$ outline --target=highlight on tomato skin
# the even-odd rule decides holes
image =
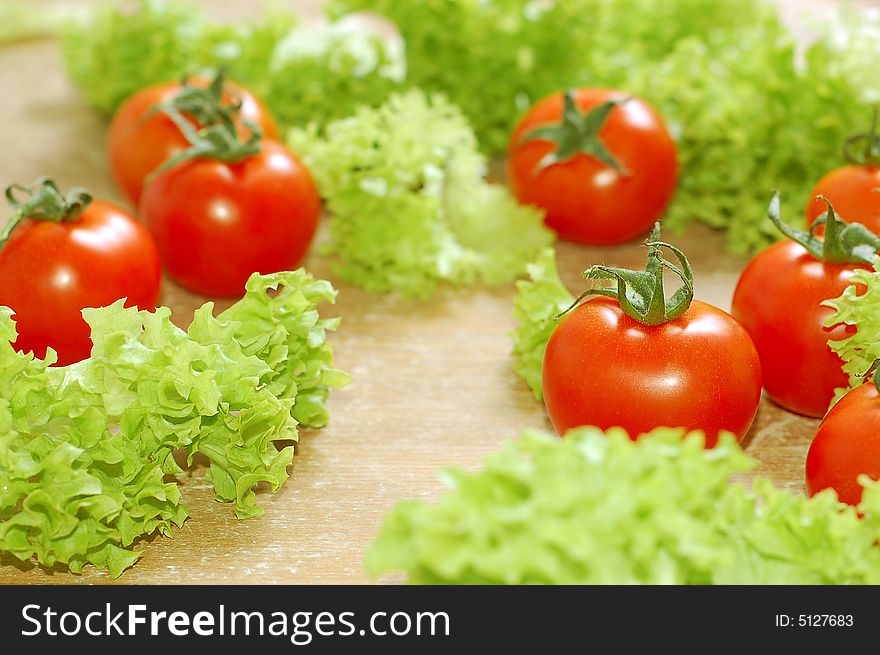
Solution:
[[[565,239],[595,245],[609,245],[625,242],[647,233],[662,216],[673,196],[678,178],[677,148],[662,117],[645,101],[618,90],[590,88],[552,94],[535,103],[519,122],[512,133],[508,150],[507,178],[520,203],[534,205],[546,211],[545,223]]]
[[[858,479],[863,475],[873,480],[880,480],[880,393],[873,381],[867,382],[845,394],[829,412],[820,425],[807,453],[805,465],[805,478],[807,493],[812,496],[826,488],[833,488],[842,502],[856,506],[862,498],[863,488]]]
[[[161,283],[161,271],[158,250],[148,230],[123,209],[106,202],[94,200],[81,190],[73,190],[65,200],[51,180],[39,180],[32,187],[15,186],[31,194],[26,201],[21,202],[6,241],[0,247],[0,305],[13,309],[18,335],[14,347],[21,352],[33,352],[36,357],[44,358],[49,347],[57,353],[57,364],[66,365],[87,358],[91,351],[90,330],[81,313],[84,308],[106,306],[126,297],[126,306],[152,310],[158,301]],[[43,215],[40,219],[29,218],[32,210]]]

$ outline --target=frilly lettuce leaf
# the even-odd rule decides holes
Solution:
[[[176,80],[188,73],[194,73],[195,53],[202,29],[202,20],[195,6],[186,2],[172,2],[168,0],[138,0],[134,9],[108,3],[101,5],[93,14],[71,22],[62,33],[62,54],[68,74],[92,106],[105,113],[110,114],[130,95],[148,85]]]
[[[754,22],[769,10],[750,0],[725,0],[709,3],[693,0],[660,3],[649,0],[523,0],[462,1],[434,0],[335,0],[329,4],[334,16],[353,11],[370,11],[386,17],[397,25],[406,43],[409,84],[447,95],[470,119],[483,147],[492,154],[505,151],[515,119],[542,96],[576,84],[589,83],[594,75],[622,80],[630,67],[648,65],[669,54],[680,39],[690,35],[704,35],[714,43],[735,41],[734,32]]]
[[[294,14],[276,11],[237,23],[217,23],[209,21],[202,10],[190,1],[140,0],[133,5],[106,3],[90,15],[71,20],[64,31],[63,56],[70,77],[92,106],[109,115],[131,94],[148,85],[170,81],[223,66],[231,78],[247,86],[269,106],[278,121],[284,126],[303,126],[314,120],[326,121],[350,115],[359,103],[379,103],[402,82],[406,67],[403,50],[353,21],[340,21],[329,26],[303,25]]]
[[[475,137],[462,113],[444,98],[414,90],[392,96],[378,108],[359,107],[354,116],[327,124],[323,136],[317,125],[290,132],[289,143],[312,170],[331,217],[331,242],[327,250],[339,257],[337,273],[345,279],[372,292],[399,292],[405,296],[427,297],[441,281],[458,285],[475,283],[498,284],[515,279],[535,255],[553,240],[537,210],[518,205],[505,188],[488,184],[482,179],[487,165],[477,149]]]
[[[100,407],[100,397],[75,383],[65,384],[62,369],[46,368],[55,358],[51,351],[46,362],[16,352],[11,346],[16,334],[9,309],[0,307],[0,443],[0,549],[24,560],[34,557],[43,565],[63,564],[78,573],[87,562],[108,570],[115,577],[141,557],[131,546],[138,537],[153,533],[170,534],[172,527],[182,525],[188,513],[180,503],[179,488],[175,482],[166,482],[163,467],[141,440],[130,438],[122,429],[111,429],[111,420]]]
[[[321,319],[317,307],[321,302],[334,303],[337,293],[329,282],[316,279],[302,269],[294,271],[251,277],[247,284],[247,294],[219,316],[218,321],[232,331],[235,340],[246,354],[254,356],[269,366],[259,380],[275,397],[294,400],[292,414],[298,423],[311,427],[324,427],[329,419],[326,404],[330,388],[344,386],[351,380],[348,374],[333,367],[332,347],[326,342],[326,333],[337,329],[340,318]]]
[[[583,46],[588,43],[588,27],[596,18],[596,13],[577,15],[584,3],[570,0],[544,3],[531,0],[495,0],[491,2],[430,0],[415,2],[407,0],[342,0],[330,3],[331,14],[338,15],[354,11],[370,11],[386,17],[397,25],[406,43],[408,83],[432,92],[441,92],[464,110],[487,152],[496,153],[505,150],[514,119],[537,99],[583,77]]]
[[[243,299],[215,318],[211,302],[198,309],[187,332],[172,324],[167,307],[150,312],[124,307],[123,302],[82,312],[92,331],[92,357],[67,367],[52,367],[54,352],[44,362],[14,351],[15,330],[10,309],[0,308],[0,539],[0,549],[23,559],[34,557],[43,565],[63,564],[78,572],[87,562],[118,575],[141,555],[130,547],[141,537],[156,532],[167,534],[187,518],[176,483],[165,478],[181,471],[172,453],[181,448],[191,461],[198,452],[210,461],[206,476],[213,484],[218,501],[233,503],[237,517],[246,518],[262,515],[255,490],[263,482],[275,492],[287,478],[299,421],[319,427],[328,421],[325,406],[329,388],[347,383],[347,375],[333,368],[326,332],[336,328],[338,319],[320,319],[316,305],[336,299],[333,287],[301,270],[264,276],[252,275]]]
[[[282,126],[303,126],[314,121],[325,122],[350,115],[360,103],[375,104],[382,102],[392,90],[399,87],[405,75],[406,66],[403,52],[396,42],[383,39],[355,20],[341,20],[331,24],[317,23],[302,24],[295,15],[275,11],[250,21],[231,24],[214,24],[200,18],[201,29],[195,43],[196,51],[188,70],[224,67],[232,79],[244,84],[267,104]]]
[[[848,391],[864,382],[863,376],[875,360],[880,358],[880,263],[875,271],[858,269],[850,279],[851,283],[838,298],[830,299],[823,304],[835,310],[825,321],[825,327],[831,327],[840,324],[857,327],[856,332],[845,339],[828,341],[828,345],[844,362],[843,369],[849,376],[849,388],[838,388],[832,406]]]
[[[740,254],[752,252],[779,238],[765,217],[766,196],[775,188],[782,188],[783,215],[800,222],[811,188],[823,173],[843,163],[839,155],[843,142],[851,133],[864,129],[870,117],[866,88],[853,85],[855,64],[838,61],[826,42],[821,40],[802,51],[802,64],[795,63],[800,44],[774,19],[767,19],[740,34],[737,40],[719,47],[694,36],[680,41],[670,55],[653,65],[631,70],[624,87],[649,99],[666,118],[677,138],[680,166],[679,188],[663,222],[669,227],[682,228],[694,219],[728,231],[728,248]]]
[[[172,324],[167,307],[151,312],[123,308],[120,302],[108,308],[85,310],[83,315],[92,328],[94,345],[91,358],[64,370],[63,387],[78,387],[96,395],[109,420],[116,420],[128,439],[143,441],[143,448],[161,462],[166,474],[180,472],[172,456],[173,449],[182,448],[191,459],[198,452],[210,459],[207,478],[213,482],[218,501],[234,501],[237,515],[241,518],[260,515],[253,486],[267,481],[275,491],[287,478],[286,468],[292,461],[293,447],[276,450],[274,442],[296,439],[296,424],[291,415],[293,398],[278,398],[262,386],[261,378],[270,372],[269,365],[255,356],[246,355],[227,326],[222,340],[216,338],[223,328],[213,316],[211,302],[197,310],[189,334]]]
[[[548,248],[532,263],[527,266],[528,279],[518,281],[514,305],[514,316],[518,324],[512,334],[514,344],[513,353],[513,369],[528,385],[537,401],[543,401],[542,384],[542,368],[545,349],[551,335],[557,324],[554,318],[572,304],[574,297],[565,287],[558,276],[554,249]]]
[[[405,55],[398,42],[381,38],[355,21],[344,19],[328,25],[304,25],[288,30],[273,48],[267,70],[243,77],[267,102],[282,125],[302,127],[315,120],[322,124],[351,115],[360,104],[377,105],[384,101],[391,92],[400,87],[406,73]]]
[[[582,428],[569,432],[565,439],[532,430],[487,458],[481,471],[449,470],[442,475],[448,489],[436,503],[403,501],[387,516],[366,557],[366,567],[372,575],[404,570],[411,584],[818,584],[877,583],[880,579],[880,488],[870,482],[858,509],[839,503],[831,490],[809,499],[776,488],[760,479],[750,487],[729,482],[730,475],[749,471],[755,464],[729,435],[723,435],[715,449],[704,450],[702,434],[659,428],[633,442],[621,429]]]

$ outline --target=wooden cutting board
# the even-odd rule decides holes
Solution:
[[[239,522],[229,506],[216,503],[199,467],[180,478],[184,502],[192,516],[172,539],[158,537],[143,543],[143,558],[118,581],[133,584],[211,583],[366,583],[361,560],[384,515],[401,498],[435,499],[442,490],[436,471],[447,464],[475,469],[485,455],[525,428],[551,428],[542,408],[510,368],[513,284],[493,290],[442,290],[425,303],[371,295],[333,278],[326,260],[313,256],[305,264],[317,276],[330,278],[340,291],[337,306],[325,308],[325,314],[343,316],[342,327],[332,338],[338,366],[354,374],[354,384],[330,397],[331,425],[320,431],[303,429],[290,479],[276,495],[262,494],[265,517]],[[0,183],[29,182],[42,174],[55,178],[63,188],[76,185],[89,187],[96,196],[123,203],[112,185],[104,155],[105,121],[89,109],[63,75],[56,42],[37,41],[0,49],[0,88],[6,90],[0,108]],[[794,491],[803,491],[803,457],[819,422],[788,414],[765,399],[746,443],[748,452],[763,463],[759,473]],[[675,241],[693,256],[697,298],[728,309],[735,282],[746,261],[725,253],[723,235],[695,225]],[[570,289],[579,289],[579,271],[596,262],[642,267],[645,249],[638,245],[599,249],[559,243],[559,270]],[[84,584],[112,582],[107,574],[90,568],[79,576],[0,555],[0,584]],[[166,280],[161,301],[173,309],[175,320],[184,327],[204,298],[185,292]],[[222,4],[239,10],[249,3],[237,0]]]

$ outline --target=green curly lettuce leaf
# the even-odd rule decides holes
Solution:
[[[441,92],[462,108],[473,124],[483,146],[489,153],[502,152],[506,146],[513,120],[538,98],[581,77],[584,61],[578,44],[583,43],[588,21],[576,14],[575,2],[545,3],[522,0],[496,0],[492,2],[429,0],[418,2],[403,0],[343,0],[330,4],[331,13],[338,15],[353,11],[370,11],[388,18],[397,25],[406,43],[408,83],[432,92]]]
[[[198,6],[189,2],[171,2],[167,0],[140,0],[134,6],[105,3],[92,15],[71,21],[64,32],[63,52],[66,69],[92,106],[107,114],[112,113],[128,96],[147,85],[170,81],[223,66],[231,78],[246,85],[269,106],[282,126],[301,126],[313,121],[323,122],[350,115],[358,104],[382,102],[391,90],[399,86],[405,74],[405,59],[401,48],[395,42],[384,40],[356,21],[344,20],[328,25],[301,25],[296,15],[276,11],[237,23],[211,23]]]
[[[825,319],[825,327],[840,325],[854,326],[856,330],[853,334],[843,339],[829,341],[828,345],[843,361],[843,369],[849,377],[847,388],[838,388],[832,402],[832,406],[849,390],[864,383],[864,375],[876,359],[880,358],[880,264],[876,264],[876,271],[858,269],[850,279],[851,285],[846,288],[840,297],[828,300],[823,304],[833,309],[834,313]]]
[[[335,329],[339,320],[319,318],[317,305],[335,300],[333,287],[301,270],[264,276],[252,275],[243,299],[215,318],[211,302],[198,309],[187,332],[172,324],[167,307],[150,312],[124,307],[123,302],[82,312],[92,331],[93,350],[90,358],[66,367],[50,367],[55,353],[43,361],[14,352],[15,329],[8,308],[0,309],[0,549],[23,559],[34,557],[43,565],[63,564],[78,572],[88,562],[117,575],[141,555],[130,547],[138,538],[156,532],[167,534],[187,517],[176,484],[165,479],[181,471],[173,452],[183,450],[190,464],[197,453],[209,460],[206,478],[212,482],[218,501],[233,503],[238,518],[261,516],[256,490],[263,483],[276,492],[287,478],[298,422],[319,427],[327,422],[326,404],[329,388],[347,383],[347,375],[333,368],[326,332]]]
[[[64,63],[69,76],[91,105],[104,113],[110,114],[130,95],[148,85],[175,80],[195,71],[191,69],[196,62],[195,53],[202,29],[202,18],[195,6],[185,2],[171,2],[167,0],[139,0],[133,9],[109,3],[101,5],[93,14],[70,23],[62,33],[62,51]]]
[[[730,0],[708,3],[698,0],[659,3],[646,0],[572,0],[544,2],[532,0],[463,0],[455,2],[444,0],[337,0],[329,5],[336,16],[353,11],[373,11],[396,23],[406,43],[408,62],[408,83],[431,91],[442,92],[464,111],[473,124],[483,146],[492,153],[505,151],[514,120],[540,97],[588,78],[595,65],[618,72],[664,57],[681,37],[708,32],[715,41],[722,25],[730,31],[755,20],[742,12],[743,3]]]
[[[317,280],[303,269],[294,271],[251,277],[246,286],[247,292],[243,298],[221,314],[218,319],[233,335],[245,354],[255,356],[270,367],[260,380],[275,397],[294,399],[292,414],[298,423],[311,427],[324,427],[329,418],[326,406],[330,388],[345,386],[351,380],[348,374],[333,367],[333,351],[326,339],[327,332],[336,330],[341,319],[321,319],[317,308],[323,302],[334,303],[337,293],[330,283],[324,280]]]
[[[395,43],[379,37],[358,21],[342,20],[333,23],[303,24],[293,15],[276,11],[248,22],[231,24],[212,24],[204,20],[191,68],[226,68],[231,78],[244,84],[267,104],[282,126],[303,126],[314,121],[323,123],[350,115],[359,104],[379,104],[399,85],[405,76],[405,60],[403,52]]]
[[[371,292],[399,292],[405,296],[426,297],[442,282],[459,285],[481,282],[492,285],[510,281],[525,270],[525,264],[552,241],[552,234],[544,227],[539,211],[519,205],[506,188],[485,182],[486,162],[477,149],[475,136],[460,111],[444,98],[414,90],[392,96],[378,108],[362,107],[351,117],[328,124],[322,134],[316,124],[290,133],[289,144],[311,168],[330,215],[331,241],[327,251],[338,256],[337,274]]]
[[[240,519],[259,515],[254,487],[264,481],[276,491],[287,478],[287,467],[293,458],[293,447],[276,450],[274,441],[296,440],[296,426],[291,414],[293,398],[278,398],[261,385],[261,378],[270,373],[268,363],[245,353],[228,329],[212,316],[212,302],[197,310],[188,334],[173,324],[167,307],[151,312],[124,309],[119,302],[109,308],[83,311],[92,329],[94,345],[90,359],[65,371],[70,383],[90,391],[111,420],[116,420],[129,438],[144,440],[144,450],[153,453],[169,475],[180,471],[172,456],[174,449],[184,449],[190,461],[199,452],[211,461],[206,476],[214,485],[218,501],[233,502]]]
[[[751,487],[729,482],[730,475],[749,471],[756,463],[743,452],[731,435],[723,435],[715,449],[703,449],[703,435],[660,427],[634,442],[620,429],[579,428],[563,439],[533,430],[487,458],[481,471],[446,470],[443,478],[449,490],[436,502],[403,501],[387,516],[365,559],[371,575],[404,570],[411,584],[876,584],[880,579],[880,488],[868,481],[862,504],[856,509],[839,503],[831,490],[809,498],[776,488],[766,480],[756,480]]]
[[[527,266],[528,279],[517,281],[517,291],[514,302],[514,315],[517,325],[512,334],[514,344],[513,351],[513,369],[528,385],[537,401],[543,401],[542,384],[542,368],[545,349],[551,335],[556,326],[556,316],[571,306],[575,298],[562,283],[558,275],[554,248],[548,248],[532,263]]]
[[[316,121],[322,124],[352,115],[359,104],[377,105],[384,101],[392,91],[398,88],[405,77],[406,65],[403,51],[396,42],[381,38],[356,21],[342,20],[326,25],[305,25],[288,31],[277,43],[271,55],[266,72],[243,77],[269,105],[282,125],[301,127]]]
[[[132,438],[101,409],[99,396],[66,379],[65,370],[46,367],[55,360],[52,352],[45,362],[16,352],[11,345],[17,335],[9,308],[0,308],[0,499],[0,549],[24,561],[34,557],[45,566],[62,564],[79,573],[87,562],[109,571],[115,578],[141,556],[131,547],[137,538],[154,533],[169,535],[173,526],[181,526],[187,517],[176,482],[166,482],[164,468],[142,441]]]
[[[741,35],[737,43],[716,48],[695,37],[681,41],[671,55],[653,66],[635,71],[625,87],[650,99],[669,122],[677,137],[681,172],[678,192],[664,220],[666,225],[680,229],[695,219],[728,232],[728,248],[740,254],[753,252],[779,237],[765,217],[766,196],[773,188],[784,188],[782,215],[798,222],[813,185],[825,172],[841,162],[839,153],[846,137],[866,124],[870,113],[861,89],[853,85],[847,67],[835,64],[835,55],[825,42],[818,42],[805,51],[801,69],[794,64],[798,45],[775,21],[768,21]]]

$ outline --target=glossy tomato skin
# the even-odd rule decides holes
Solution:
[[[715,445],[719,431],[731,431],[741,440],[746,434],[756,414],[761,392],[761,368],[756,351],[747,333],[729,314],[696,300],[680,318],[658,326],[646,326],[626,315],[615,300],[600,296],[582,304],[561,320],[548,342],[543,365],[543,389],[546,407],[551,421],[560,435],[577,426],[590,425],[605,429],[617,426],[625,428],[633,438],[658,426],[705,430],[708,448]]]
[[[873,382],[868,382],[850,391],[830,410],[822,422],[810,446],[806,460],[805,473],[807,492],[811,496],[826,488],[834,488],[842,502],[857,506],[862,496],[862,488],[856,480],[862,473],[875,480],[880,479],[880,394]]]
[[[822,324],[834,311],[820,304],[826,300],[840,296],[848,285],[853,274],[861,266],[824,263],[816,260],[800,244],[787,240],[769,247],[757,255],[742,273],[733,297],[732,312],[750,334],[761,359],[764,387],[769,397],[787,410],[810,417],[821,417],[827,412],[836,387],[847,387],[847,376],[842,370],[842,361],[827,345],[827,341],[844,339],[855,331],[855,327],[840,325],[828,329]]]
[[[662,215],[672,198],[677,180],[678,171],[676,146],[662,119],[648,104],[637,98],[632,98],[611,112],[598,135],[608,149],[631,175],[625,176],[588,155],[578,154],[567,161],[549,166],[536,173],[537,164],[556,147],[552,142],[539,140],[521,142],[522,137],[537,127],[560,122],[563,108],[563,94],[555,94],[540,100],[524,116],[514,130],[509,147],[507,167],[508,181],[520,202],[545,209],[545,223],[565,239],[591,244],[602,245],[625,242],[647,232]],[[623,99],[629,96],[621,92],[604,89],[581,89],[576,92],[576,105],[584,112],[611,99]]]
[[[260,153],[233,164],[204,159],[189,160],[158,174],[144,192],[141,204],[141,214],[155,238],[164,264],[170,277],[186,288],[209,296],[235,296],[243,293],[246,281],[252,272],[268,273],[295,268],[305,256],[316,231],[321,205],[317,190],[308,170],[292,153],[276,142],[263,141]]]
[[[75,221],[60,223],[27,219],[19,224],[0,253],[0,304],[14,309],[19,335],[14,347],[24,352],[32,351],[41,359],[49,346],[57,351],[59,365],[69,364],[88,357],[91,351],[90,330],[81,315],[82,308],[106,306],[123,297],[127,298],[126,306],[137,306],[142,309],[154,309],[159,296],[161,277],[159,254],[151,236],[145,227],[120,208],[95,199]]]
[[[822,177],[811,192],[805,211],[808,227],[819,216],[827,210],[827,204],[821,200],[816,199],[816,195],[823,195],[830,201],[837,215],[844,221],[861,223],[875,233],[880,234],[880,192],[873,189],[880,189],[880,167],[874,167],[854,165],[848,165],[831,171]]]
[[[137,208],[146,178],[173,155],[189,146],[188,141],[170,119],[162,113],[148,115],[154,106],[172,99],[181,91],[181,84],[177,82],[150,86],[134,94],[122,104],[114,115],[109,128],[107,144],[107,152],[112,174],[116,183],[130,202]],[[229,99],[234,94],[241,99],[241,117],[261,127],[267,139],[277,139],[278,131],[274,119],[262,102],[245,89],[231,82],[226,82],[226,87],[230,92]],[[193,79],[193,84],[207,86],[209,81],[202,79]]]

